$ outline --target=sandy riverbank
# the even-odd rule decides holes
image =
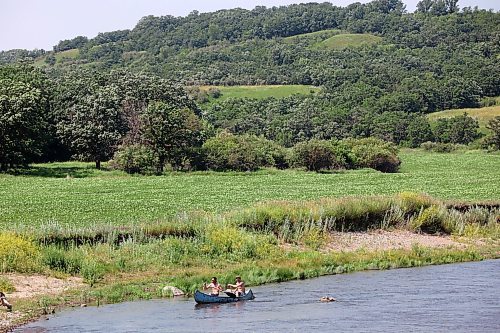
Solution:
[[[7,331],[15,323],[21,320],[27,316],[27,313],[16,310],[16,303],[28,299],[36,299],[43,296],[55,296],[63,294],[67,290],[80,288],[84,286],[82,279],[77,277],[71,277],[64,279],[40,275],[5,274],[1,275],[7,279],[15,286],[15,291],[10,293],[6,293],[8,299],[14,307],[12,312],[8,312],[4,307],[0,308],[0,332]]]

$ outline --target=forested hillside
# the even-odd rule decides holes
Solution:
[[[223,129],[234,134],[259,136],[287,147],[313,139],[323,140],[374,137],[415,148],[425,141],[468,144],[479,137],[477,121],[465,116],[441,120],[436,131],[423,114],[442,110],[480,107],[484,98],[500,96],[500,13],[470,8],[459,8],[457,0],[422,0],[415,13],[408,13],[400,0],[376,0],[366,4],[357,3],[344,7],[314,3],[267,8],[221,10],[213,13],[192,12],[186,17],[148,16],[141,19],[133,29],[102,33],[91,39],[81,36],[59,42],[52,51],[13,50],[0,53],[3,109],[11,113],[14,106],[32,114],[26,116],[25,131],[8,133],[12,126],[1,127],[6,147],[30,151],[30,155],[56,157],[70,156],[98,161],[110,158],[120,144],[135,143],[157,145],[156,155],[172,159],[167,147],[176,147],[178,137],[160,138],[139,128],[165,112],[176,112],[176,120],[186,125],[197,136],[182,143],[182,149],[187,152],[190,144],[199,145]],[[321,92],[262,98],[219,98],[221,90],[202,87],[207,85],[220,86],[253,85],[301,85],[321,87]],[[36,116],[49,125],[48,130],[22,141]],[[22,152],[3,153],[4,165],[10,160],[23,161],[32,160]],[[199,100],[211,101],[196,106],[193,101],[205,93],[212,95]],[[37,135],[50,136],[42,150]],[[183,85],[192,99],[188,102],[188,96],[172,83]],[[14,119],[5,112],[5,121]],[[26,99],[27,92],[33,94],[33,99]],[[34,64],[26,63],[28,57]]]
[[[199,13],[195,11],[185,17],[164,16],[160,17],[148,16],[141,19],[133,29],[102,33],[92,39],[81,37],[62,41],[43,57],[46,65],[67,69],[76,64],[99,69],[123,67],[177,79],[189,84],[303,84],[324,85],[333,91],[347,84],[362,83],[381,90],[394,92],[403,79],[419,80],[414,84],[424,83],[431,89],[454,78],[460,78],[460,84],[474,89],[470,94],[498,95],[499,68],[498,63],[500,14],[467,8],[458,11],[457,1],[430,0],[422,1],[416,13],[406,13],[400,0],[378,0],[367,4],[356,3],[342,8],[329,3],[292,5],[283,7],[223,10],[211,13]],[[332,36],[343,34],[365,34],[377,36],[379,43],[343,48],[317,47]],[[0,58],[3,63],[17,58],[12,52],[2,52]],[[37,52],[17,51],[18,57],[37,56]],[[56,55],[71,49],[78,49],[79,52],[60,57]],[[321,31],[325,32],[292,39],[286,37]],[[431,109],[448,106],[433,102],[425,106]],[[404,91],[412,87],[404,87],[399,90]],[[455,100],[450,104],[461,104]]]

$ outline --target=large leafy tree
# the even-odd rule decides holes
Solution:
[[[48,82],[46,78],[39,70],[28,64],[20,64],[20,65],[0,67],[0,167],[3,171],[9,166],[15,166],[30,162],[35,157],[41,154],[45,139],[45,130],[47,126],[46,116],[49,105]]]
[[[488,121],[490,122],[485,126],[493,132],[485,139],[487,145],[491,147],[495,150],[500,150],[500,116],[498,116]]]
[[[469,144],[481,135],[478,131],[479,127],[478,121],[465,113],[461,115],[446,119],[447,118],[438,119],[434,132],[435,137],[438,142],[461,144]]]
[[[145,111],[141,114],[142,128],[142,136],[146,143],[152,148],[158,159],[157,172],[162,173],[165,163],[170,163],[174,165],[181,163],[183,158],[186,157],[191,147],[201,144],[202,123],[196,114],[190,109],[186,107],[182,108],[166,102],[154,102],[149,104]]]
[[[58,124],[58,132],[62,137],[64,142],[71,147],[77,158],[81,160],[94,161],[98,170],[102,161],[108,160],[112,155],[126,131],[126,125],[121,110],[121,100],[116,86],[112,85],[101,87],[94,93],[84,97],[78,102],[72,105],[67,111],[66,115]]]

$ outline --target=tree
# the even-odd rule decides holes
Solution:
[[[487,137],[485,141],[488,146],[493,147],[494,150],[500,150],[500,116],[496,116],[495,118],[489,120],[488,124],[485,126],[493,132]]]
[[[438,119],[437,123],[434,129],[434,136],[438,142],[460,144],[468,144],[478,138],[480,135],[478,131],[479,127],[478,121],[468,115],[465,111],[462,115],[446,119],[447,118]]]
[[[47,121],[46,117],[49,106],[49,96],[47,87],[48,83],[46,78],[39,70],[28,64],[0,67],[0,169],[5,170],[9,166],[15,166],[30,162],[35,157],[40,155],[45,141],[44,132],[47,127]]]
[[[166,102],[154,102],[149,104],[145,111],[141,114],[142,128],[142,137],[155,153],[158,160],[157,171],[159,173],[163,172],[165,163],[170,163],[174,165],[179,165],[186,156],[190,148],[201,144],[201,139],[202,123],[196,114],[190,109],[185,107],[181,108]]]
[[[414,117],[410,121],[407,128],[407,133],[406,142],[408,146],[414,148],[419,147],[422,143],[433,140],[433,135],[431,127],[428,120],[423,115],[419,115]]]
[[[417,12],[425,13],[429,13],[431,8],[432,8],[433,2],[433,0],[422,0],[417,3]]]
[[[121,101],[119,96],[117,87],[113,85],[109,85],[98,89],[95,93],[86,96],[80,101],[71,106],[64,119],[57,124],[59,133],[66,144],[70,146],[76,157],[82,160],[94,161],[98,170],[101,166],[101,162],[111,158],[126,130],[125,121],[121,112]]]

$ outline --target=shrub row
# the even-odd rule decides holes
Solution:
[[[312,171],[364,168],[370,168],[384,172],[397,172],[401,162],[397,155],[398,151],[395,145],[376,138],[348,139],[340,141],[312,140],[298,143],[289,150],[267,139],[253,135],[236,135],[226,132],[221,132],[216,136],[207,140],[201,148],[193,149],[188,159],[184,164],[186,169],[224,171],[232,170],[237,171],[254,171],[263,167],[275,167],[281,169],[293,167],[302,168]],[[154,173],[157,160],[154,153],[146,146],[138,145],[122,146],[115,154],[110,166],[131,173],[138,173],[147,174]]]

